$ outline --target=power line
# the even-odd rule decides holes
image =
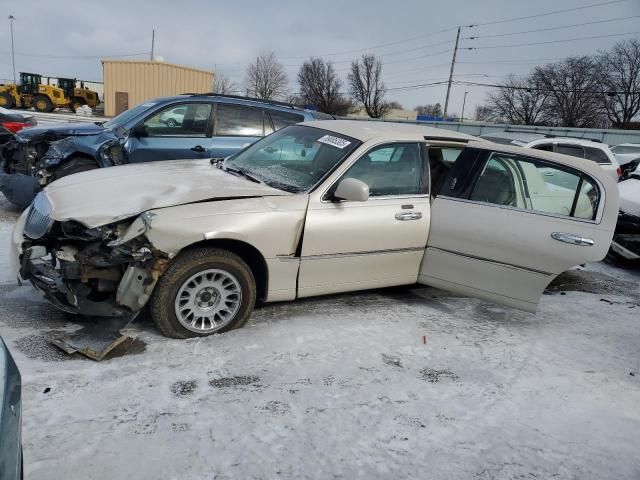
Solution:
[[[469,26],[472,27],[484,26],[523,20],[558,14],[581,10],[594,8],[602,6],[626,2],[631,0],[615,0],[611,1],[586,5],[578,7],[569,8],[542,13],[519,17],[514,17],[506,19],[480,23],[476,23]]]
[[[577,27],[599,24],[617,21],[629,20],[630,19],[640,18],[640,15],[635,15],[633,16],[621,17],[610,19],[567,25],[539,29],[529,30],[499,34],[481,35],[477,36],[463,37],[463,39],[472,40],[484,38],[491,38],[509,36],[549,31]]]
[[[461,49],[466,50],[492,49],[505,48],[540,45],[549,44],[562,43],[585,40],[592,39],[606,38],[630,35],[635,35],[640,33],[640,31],[636,31],[634,32],[629,32],[614,34],[591,36],[567,39],[563,39],[540,42],[530,42],[517,44],[501,45],[482,46],[474,47],[461,47]]]
[[[149,50],[144,52],[132,53],[127,54],[107,55],[60,55],[38,54],[34,54],[22,53],[16,52],[16,54],[24,57],[43,58],[53,58],[62,59],[66,58],[73,59],[98,59],[105,58],[126,57],[130,57],[144,55],[148,55],[150,54]],[[7,54],[11,52],[5,51],[0,51],[0,53]]]
[[[607,90],[598,91],[582,89],[555,89],[526,86],[518,86],[493,84],[465,81],[456,81],[456,85],[475,86],[498,88],[513,90],[535,91],[545,93],[552,93],[556,92],[580,94],[605,95],[607,96],[622,95],[639,95],[640,91],[630,91],[626,92],[614,91],[605,91]]]

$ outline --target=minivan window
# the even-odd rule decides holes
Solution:
[[[284,127],[298,123],[304,121],[304,116],[302,115],[288,112],[284,112],[276,110],[271,110],[269,113],[274,126],[275,130],[279,130]]]
[[[216,136],[239,136],[262,137],[264,132],[263,123],[264,121],[262,109],[240,105],[218,103],[217,109]]]
[[[211,114],[212,103],[190,103],[187,105],[182,104],[169,106],[143,121],[149,137],[206,137]]]

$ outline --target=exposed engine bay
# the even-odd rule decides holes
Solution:
[[[147,214],[143,214],[134,221],[129,220],[106,226],[90,229],[75,221],[54,222],[47,233],[39,238],[39,232],[26,229],[20,273],[21,279],[28,280],[59,308],[68,312],[99,316],[121,316],[137,312],[146,304],[158,279],[169,262],[168,255],[153,248],[144,235],[148,224]]]

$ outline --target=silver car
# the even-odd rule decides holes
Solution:
[[[68,312],[108,316],[138,313],[147,303],[155,324],[167,337],[182,338],[207,335],[240,327],[247,321],[257,301],[274,302],[333,293],[420,283],[534,312],[544,289],[559,273],[578,265],[603,259],[610,245],[618,212],[618,190],[614,179],[594,162],[548,152],[496,144],[458,133],[415,125],[351,121],[315,121],[288,127],[263,139],[224,161],[168,161],[124,166],[77,174],[58,180],[45,189],[18,221],[13,236],[15,263],[21,279],[28,281],[56,306]]]

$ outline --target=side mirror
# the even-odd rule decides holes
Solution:
[[[137,124],[133,129],[131,133],[132,136],[138,138],[148,137],[148,130],[145,124]]]
[[[346,178],[339,183],[333,195],[334,198],[340,200],[363,202],[369,200],[369,186],[362,181],[354,178]]]

